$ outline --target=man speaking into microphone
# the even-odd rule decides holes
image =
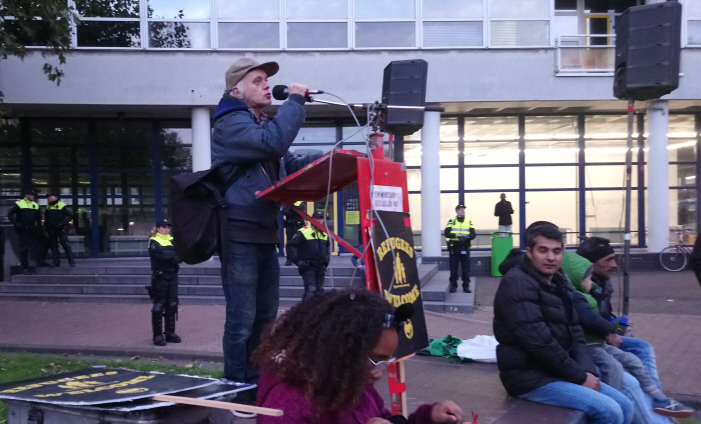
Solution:
[[[315,160],[320,156],[296,157],[288,151],[305,119],[304,105],[308,87],[301,84],[292,84],[289,89],[289,98],[279,109],[274,119],[269,119],[262,110],[272,103],[268,78],[276,74],[280,68],[276,62],[259,63],[248,57],[237,59],[225,74],[226,90],[214,116],[212,144],[213,163],[222,170],[223,181],[234,181],[225,193],[227,220],[226,264],[222,264],[222,280],[226,301],[226,319],[223,340],[224,362],[224,378],[235,382],[258,383],[259,372],[251,361],[251,355],[258,345],[263,328],[277,317],[279,302],[279,266],[276,245],[280,243],[278,217],[280,206],[277,202],[257,199],[255,193],[264,190]],[[235,401],[255,405],[255,391],[244,391]],[[253,417],[253,414],[234,412],[239,417]]]

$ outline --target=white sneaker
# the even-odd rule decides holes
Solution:
[[[257,390],[256,389],[252,390],[248,390],[238,393],[237,398],[233,399],[232,403],[237,403],[243,405],[252,406],[256,406],[256,394]],[[240,418],[249,419],[256,418],[257,414],[255,413],[240,411],[231,410],[231,413],[235,416]]]
[[[257,417],[257,414],[255,413],[231,410],[231,412],[234,416],[245,419],[252,419]]]

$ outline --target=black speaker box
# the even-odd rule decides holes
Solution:
[[[382,103],[389,105],[406,106],[425,106],[425,100],[428,63],[420,59],[418,60],[394,61],[385,67],[382,94]],[[424,110],[406,110],[389,108],[386,114],[385,131],[395,135],[409,135],[423,128]]]
[[[659,98],[674,91],[679,84],[681,37],[681,25],[682,5],[674,1],[666,2],[628,8],[616,21],[616,49],[614,87],[614,96],[620,99],[649,100]]]

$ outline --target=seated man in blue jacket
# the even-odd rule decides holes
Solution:
[[[522,257],[521,262],[506,273],[501,281],[494,300],[494,333],[499,344],[497,348],[497,360],[502,383],[510,395],[545,404],[581,410],[586,414],[591,424],[630,424],[633,417],[633,405],[624,395],[599,380],[596,368],[586,344],[573,304],[574,289],[560,269],[563,258],[563,235],[553,223],[540,222],[529,227],[526,232],[526,255]]]
[[[304,103],[307,87],[300,84],[291,84],[288,100],[280,106],[274,118],[268,118],[262,110],[272,103],[268,78],[278,73],[279,65],[274,62],[260,63],[245,57],[236,61],[225,73],[226,91],[214,115],[212,154],[214,165],[219,167],[224,181],[236,180],[226,191],[227,241],[224,245],[226,262],[222,264],[222,280],[226,302],[226,319],[223,340],[224,362],[224,378],[235,382],[258,383],[259,371],[251,362],[251,355],[258,345],[263,328],[277,317],[279,302],[279,278],[280,272],[276,246],[280,243],[278,217],[281,205],[277,202],[257,199],[256,192],[264,190],[315,160],[320,156],[296,157],[288,151],[305,119]],[[255,392],[247,389],[236,399],[238,403],[255,404]],[[252,417],[256,415],[236,412],[239,417]],[[238,180],[231,177],[240,174]]]

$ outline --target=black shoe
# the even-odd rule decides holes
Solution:
[[[463,284],[463,291],[466,293],[472,293],[472,292],[469,287],[469,284]]]
[[[455,285],[450,285],[449,288],[449,293],[455,293],[457,290],[457,286]]]
[[[54,267],[60,267],[60,261],[58,262],[53,262],[51,265],[52,269]]]
[[[288,260],[286,261],[284,266],[289,266],[293,265],[293,262],[290,260]]]
[[[181,343],[182,339],[175,333],[170,333],[165,335],[165,341],[169,343]]]
[[[238,393],[236,398],[233,399],[232,403],[235,403],[250,406],[256,406],[256,396],[257,392],[256,388],[251,390],[248,390]],[[257,414],[249,412],[231,410],[231,413],[235,416],[241,418],[256,418]]]
[[[39,262],[35,265],[38,267],[48,267],[52,266],[48,263],[44,261],[40,262]]]
[[[25,275],[32,275],[36,273],[30,268],[26,268],[21,272]]]
[[[158,334],[153,337],[153,341],[154,345],[159,346],[166,346],[167,344],[166,340],[164,338],[163,334]]]
[[[75,261],[69,261],[69,265],[70,267],[74,267],[76,266]]]

